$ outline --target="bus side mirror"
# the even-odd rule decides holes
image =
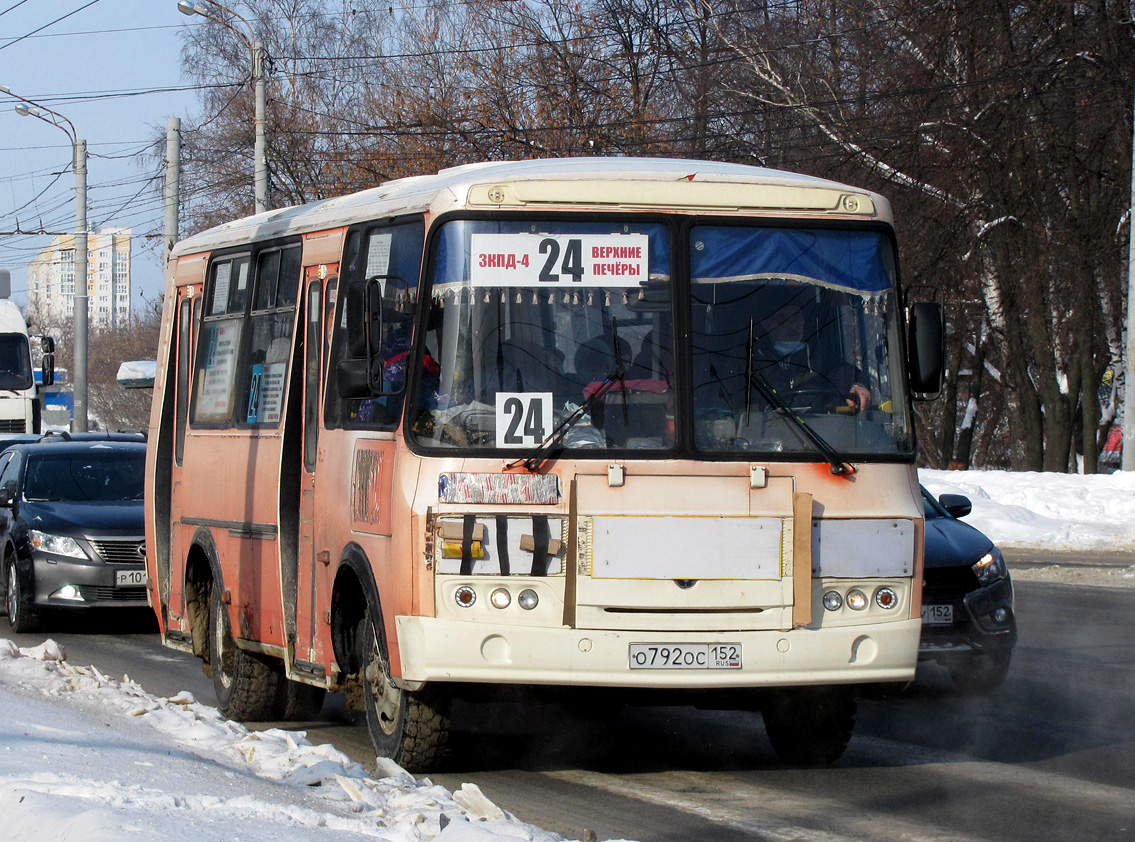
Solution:
[[[41,363],[41,381],[43,386],[50,386],[54,384],[55,375],[54,366],[54,353],[46,353],[42,356]]]
[[[914,393],[933,398],[942,390],[944,378],[944,321],[942,304],[936,302],[910,302],[908,310],[908,337],[907,346],[910,387]]]
[[[352,282],[347,289],[346,303],[347,307],[346,320],[348,350],[351,356],[357,358],[368,358],[380,351],[383,320],[383,286],[381,282],[393,279],[376,276],[363,280]]]
[[[372,397],[368,360],[364,359],[343,359],[338,362],[336,368],[336,386],[339,396],[344,399],[359,399]]]

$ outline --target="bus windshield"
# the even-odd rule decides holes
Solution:
[[[30,389],[33,384],[33,379],[28,341],[24,334],[11,333],[13,334],[0,334],[0,389],[11,390]]]
[[[892,245],[878,231],[793,229],[734,225],[692,226],[684,235],[687,248],[673,248],[679,235],[669,226],[652,221],[490,220],[448,221],[437,235],[429,298],[424,363],[409,431],[419,446],[476,452],[532,449],[558,431],[556,447],[588,456],[624,451],[696,452],[747,459],[753,454],[821,460],[812,431],[846,456],[908,456],[913,448],[901,378]],[[684,252],[690,257],[677,263],[672,255]]]

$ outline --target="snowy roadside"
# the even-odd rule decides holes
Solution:
[[[1125,588],[1135,588],[1135,474],[1088,475],[989,471],[948,471],[920,469],[919,479],[932,495],[962,494],[970,498],[974,510],[962,520],[985,533],[999,548],[1018,550],[1012,556],[1044,562],[1046,554],[1056,552],[1080,554],[1074,562],[1030,563],[1009,564],[1014,580]],[[1038,551],[1031,557],[1028,550]]]
[[[282,839],[339,840],[383,839],[395,842],[486,842],[521,839],[531,842],[559,842],[564,838],[523,822],[490,802],[473,783],[452,792],[379,757],[378,774],[372,774],[330,745],[312,745],[301,731],[250,731],[185,693],[169,698],[154,697],[126,677],[119,681],[103,675],[95,668],[70,665],[54,640],[28,650],[0,637],[0,816],[0,839],[33,842],[80,837],[86,842],[119,842],[131,832],[152,840],[211,842],[265,842]]]

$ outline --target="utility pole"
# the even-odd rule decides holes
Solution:
[[[255,107],[254,178],[254,207],[257,214],[268,211],[268,171],[265,129],[266,125],[266,100],[264,70],[264,44],[258,40],[252,44],[253,60],[253,72]]]
[[[0,92],[19,100],[14,110],[21,116],[31,116],[50,124],[64,132],[72,144],[73,162],[76,184],[76,207],[74,304],[73,309],[73,387],[74,403],[72,425],[72,432],[88,432],[88,404],[87,348],[88,330],[88,287],[87,270],[88,256],[87,187],[87,142],[78,136],[74,125],[64,115],[13,92],[6,85],[0,85]]]
[[[217,0],[205,0],[209,5],[191,0],[179,0],[177,4],[179,11],[188,16],[199,15],[226,28],[244,40],[250,50],[251,74],[254,96],[254,210],[258,214],[269,210],[269,189],[266,138],[265,134],[266,120],[265,65],[267,55],[261,40],[254,40],[255,30],[249,21]],[[209,7],[214,7],[241,21],[247,30],[247,34],[236,28],[226,20],[211,13]]]
[[[170,117],[167,121],[166,171],[164,189],[164,217],[165,257],[168,261],[171,252],[178,239],[179,227],[179,179],[181,138],[180,133],[180,118]]]
[[[76,183],[75,283],[73,325],[74,338],[73,409],[72,432],[88,432],[88,426],[88,268],[87,177],[87,148],[85,139],[76,139],[74,145],[74,167]]]

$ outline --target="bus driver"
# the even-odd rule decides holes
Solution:
[[[809,332],[810,315],[806,306],[798,301],[790,301],[759,321],[759,333],[753,347],[754,372],[765,379],[778,394],[792,405],[794,396],[803,394],[820,395],[826,402],[838,405],[841,399],[852,412],[867,410],[872,395],[867,387],[858,382],[859,372],[854,366],[844,360],[834,361],[824,359],[818,339],[820,331],[814,324]]]

